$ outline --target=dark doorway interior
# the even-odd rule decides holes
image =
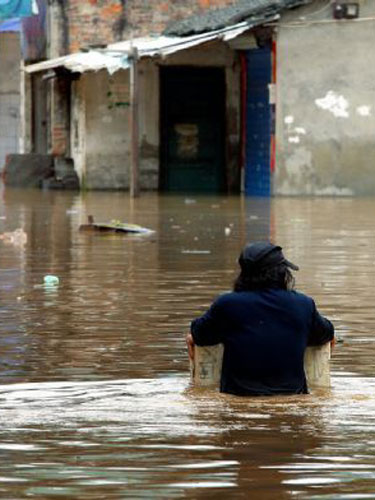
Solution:
[[[161,189],[166,191],[221,192],[225,186],[225,72],[224,68],[178,67],[161,67]]]

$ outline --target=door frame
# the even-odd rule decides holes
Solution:
[[[167,141],[164,124],[165,117],[164,94],[164,85],[163,81],[168,71],[172,69],[176,70],[180,69],[184,71],[193,70],[221,70],[223,79],[223,100],[221,108],[221,113],[222,135],[223,139],[221,147],[222,149],[222,158],[221,173],[219,171],[221,188],[218,192],[223,192],[227,190],[227,170],[226,166],[227,160],[227,139],[226,135],[227,123],[227,91],[226,68],[222,66],[214,66],[206,65],[202,66],[187,64],[178,64],[174,65],[159,65],[159,111],[160,109],[159,121],[159,191],[168,192],[172,192],[166,186],[167,182],[168,168],[166,161],[166,147]]]

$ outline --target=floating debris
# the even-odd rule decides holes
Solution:
[[[44,285],[47,286],[57,286],[59,283],[59,279],[57,276],[53,275],[47,275],[45,276],[44,277]]]
[[[94,222],[93,216],[89,215],[88,218],[88,224],[80,225],[80,231],[90,231],[94,230],[99,231],[131,233],[142,234],[149,234],[155,232],[152,230],[135,224],[125,223],[114,219],[107,223],[98,223]]]
[[[35,284],[32,288],[39,289],[44,289],[45,292],[49,293],[53,293],[57,292],[60,282],[60,280],[58,276],[49,274],[44,276],[42,284]]]
[[[209,254],[212,252],[209,250],[182,250],[181,253],[184,254]]]
[[[26,244],[27,240],[27,235],[25,231],[21,228],[19,228],[12,232],[6,232],[2,234],[0,234],[0,240],[4,240],[4,243],[16,245],[14,246],[22,246]]]
[[[229,227],[225,227],[224,232],[226,236],[229,236],[231,232],[231,228]]]

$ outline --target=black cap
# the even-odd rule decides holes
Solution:
[[[282,247],[275,245],[270,242],[254,242],[256,243],[249,244],[243,249],[239,258],[239,263],[242,270],[253,271],[260,271],[267,268],[270,268],[282,263],[293,270],[299,270],[299,267],[287,260],[284,256],[282,251]]]

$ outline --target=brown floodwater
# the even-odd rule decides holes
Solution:
[[[133,202],[126,193],[102,192],[85,194],[7,189],[0,191],[0,234],[22,228],[27,235],[27,243],[0,239],[0,499],[36,498],[113,499],[129,498],[251,499],[375,499],[375,199],[283,198],[268,200],[242,197],[144,194]],[[191,319],[202,313],[216,295],[230,289],[237,271],[236,259],[245,242],[269,237],[283,246],[288,258],[300,265],[296,287],[314,297],[321,311],[333,320],[341,341],[336,345],[331,365],[332,389],[304,396],[257,398],[240,398],[190,386],[184,339]],[[77,230],[91,213],[97,221],[120,220],[140,224],[154,230],[153,234],[135,235],[86,233]],[[60,277],[59,286],[43,287],[43,277],[49,273]]]

